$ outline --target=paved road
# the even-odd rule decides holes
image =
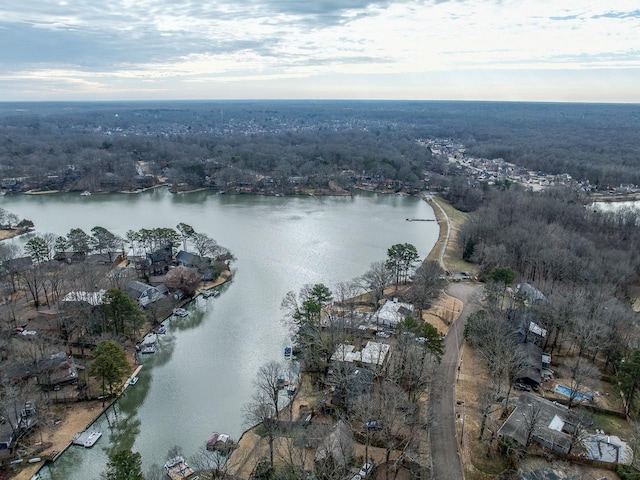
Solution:
[[[450,328],[445,338],[445,353],[439,366],[432,379],[430,395],[430,430],[431,436],[432,480],[460,480],[464,478],[462,466],[458,453],[458,440],[456,436],[456,428],[454,407],[455,399],[455,386],[460,350],[463,340],[463,334],[464,326],[470,314],[477,310],[477,297],[482,287],[459,283],[453,283],[448,286],[446,291],[450,295],[459,299],[463,302],[463,309],[460,316]]]

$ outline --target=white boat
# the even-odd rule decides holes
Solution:
[[[72,443],[76,445],[82,446],[86,448],[92,447],[98,440],[102,436],[102,432],[96,431],[91,431],[87,430],[77,434],[73,436]]]
[[[89,191],[85,191],[81,193],[81,196],[91,196],[91,192]]]
[[[173,315],[181,317],[185,317],[189,315],[189,312],[186,310],[182,308],[174,308],[173,311]]]
[[[205,290],[202,292],[202,296],[205,298],[215,297],[219,295],[219,291],[214,289],[210,290]]]
[[[158,327],[157,332],[157,334],[164,335],[162,334],[166,334],[167,330],[165,325],[163,324],[162,324]]]
[[[128,385],[134,385],[138,382],[139,378],[136,376],[131,378],[130,378],[128,383],[130,384]]]
[[[155,353],[156,349],[155,348],[155,344],[153,343],[145,343],[147,344],[142,344],[141,349],[142,350],[140,350],[142,354],[150,354]]]

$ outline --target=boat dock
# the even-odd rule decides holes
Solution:
[[[164,466],[165,470],[167,474],[171,480],[182,480],[187,478],[195,473],[193,469],[186,463],[183,457],[179,456],[166,462]]]
[[[82,447],[88,448],[92,447],[98,440],[102,436],[102,432],[86,430],[77,434],[73,436],[72,443],[75,445],[84,446]]]

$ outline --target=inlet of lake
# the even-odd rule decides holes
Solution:
[[[427,202],[414,197],[363,193],[347,197],[278,197],[218,195],[208,191],[174,195],[162,188],[138,194],[112,194],[85,196],[68,193],[41,195],[5,195],[0,201],[0,207],[34,222],[37,234],[50,233],[65,235],[73,228],[81,228],[88,233],[95,226],[101,226],[124,237],[126,231],[144,228],[172,227],[183,221],[233,251],[238,260],[233,265],[234,277],[217,298],[198,299],[187,306],[191,313],[187,318],[170,320],[168,333],[160,338],[155,354],[141,356],[142,369],[138,381],[93,426],[104,434],[93,449],[71,446],[52,466],[41,470],[41,478],[62,479],[98,479],[106,467],[107,457],[103,447],[113,445],[141,452],[144,472],[154,465],[163,465],[171,448],[178,445],[186,458],[197,453],[214,431],[226,433],[237,439],[245,429],[243,406],[249,401],[253,388],[252,383],[260,366],[271,360],[283,361],[283,348],[290,340],[282,319],[281,301],[289,290],[298,291],[303,285],[321,282],[333,289],[338,282],[347,282],[363,274],[372,262],[385,259],[387,250],[392,244],[408,242],[416,246],[421,258],[428,254],[438,238],[438,224],[433,221],[407,222],[407,218],[434,219],[433,210]]]

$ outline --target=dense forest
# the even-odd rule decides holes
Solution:
[[[633,105],[490,103],[478,102],[396,102],[312,101],[247,102],[9,103],[0,105],[0,176],[6,191],[46,190],[107,191],[130,190],[151,186],[161,181],[189,188],[210,188],[261,193],[296,193],[295,187],[346,189],[356,186],[411,192],[430,187],[430,178],[436,187],[447,188],[456,181],[454,172],[447,171],[445,159],[435,157],[416,140],[432,137],[449,137],[463,143],[471,155],[488,158],[500,158],[528,168],[553,173],[566,173],[605,188],[623,183],[640,184],[639,106]]]
[[[491,278],[497,269],[507,268],[513,270],[517,282],[528,282],[538,288],[546,300],[537,305],[536,320],[551,333],[547,339],[556,338],[547,347],[552,349],[564,339],[570,339],[577,347],[580,354],[590,353],[594,358],[599,351],[605,354],[605,369],[617,367],[616,361],[638,348],[635,314],[630,306],[637,300],[637,287],[640,274],[640,211],[624,208],[608,212],[583,205],[583,198],[565,189],[554,189],[539,193],[511,189],[506,191],[492,190],[486,197],[482,206],[470,216],[462,229],[459,239],[461,253],[465,259],[478,264],[480,277],[488,282],[489,290],[495,285]]]

